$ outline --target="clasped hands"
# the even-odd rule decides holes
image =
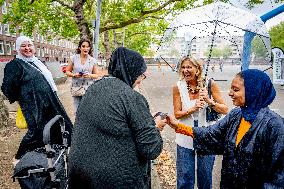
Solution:
[[[160,116],[155,117],[155,116],[157,113],[156,111],[153,115],[156,125],[157,129],[158,127],[161,132],[163,130],[166,124],[167,124],[172,128],[176,130],[178,128],[178,124],[179,122],[174,116],[166,114],[168,115],[163,119],[162,120]],[[194,106],[187,111],[190,112],[195,112],[200,110],[198,109],[201,109],[205,107],[206,103],[210,104],[214,103],[214,101],[208,97],[208,92],[206,88],[202,88],[199,93],[199,97],[200,98],[196,99],[196,102]]]
[[[175,129],[175,132],[178,133],[186,135],[192,137],[194,137],[194,135],[193,131],[192,126],[188,126],[183,124],[180,124],[177,119],[173,116],[168,114],[164,120],[161,120],[161,118],[156,118],[155,120],[157,129],[158,127],[161,132],[166,124],[168,124],[171,128]]]
[[[92,78],[96,79],[97,77],[92,76],[96,74],[85,73],[77,72],[79,73],[75,73],[73,76],[73,77],[78,78]]]
[[[166,124],[167,125],[168,124],[171,128],[176,129],[177,129],[179,121],[178,123],[178,120],[172,115],[168,115],[168,113],[164,119],[161,119],[161,116],[158,116],[154,118],[155,124],[156,122],[156,126],[161,132],[164,128]],[[154,117],[157,113],[154,113],[152,116]]]

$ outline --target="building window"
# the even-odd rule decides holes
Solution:
[[[11,46],[10,42],[6,42],[6,53],[7,55],[11,55]]]
[[[37,57],[40,57],[40,52],[41,54],[40,49],[40,48],[37,48]]]
[[[4,24],[4,34],[9,35],[10,34],[9,31],[9,25],[8,24]]]
[[[15,41],[14,43],[13,41],[12,50],[16,50]]]
[[[7,4],[4,0],[4,2],[2,6],[2,13],[5,14],[7,13]]]
[[[12,37],[16,37],[16,32],[14,31],[11,33]]]
[[[2,23],[0,23],[0,34],[3,34],[2,29]]]
[[[41,51],[41,57],[44,57],[45,55],[45,48],[42,48]]]
[[[3,55],[4,55],[4,46],[3,41],[0,41],[0,54]]]
[[[31,39],[34,43],[35,41],[35,39],[34,34],[32,34]]]

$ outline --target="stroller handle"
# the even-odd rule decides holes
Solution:
[[[49,121],[45,126],[43,132],[43,141],[45,145],[50,144],[50,130],[53,125],[58,121],[59,121],[61,129],[61,132],[64,133],[65,131],[65,126],[64,119],[61,115],[57,115]]]

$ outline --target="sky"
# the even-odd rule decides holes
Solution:
[[[282,3],[274,3],[273,0],[263,0],[265,1],[261,4],[257,5],[251,10],[248,10],[255,14],[259,16],[261,16],[266,13],[283,4],[284,4],[282,0]],[[268,29],[268,30],[273,26],[277,25],[278,24],[282,21],[284,21],[284,12],[280,14],[273,18],[272,18],[265,23],[265,24]],[[246,0],[230,0],[230,2],[234,5],[243,9],[248,9],[244,6],[246,2],[249,2]]]
[[[280,0],[280,3],[275,3],[274,0],[263,0],[265,1],[261,4],[255,5],[255,7],[251,10],[247,9],[245,5],[248,1],[249,0],[230,0],[230,3],[237,7],[247,10],[259,16],[261,16],[266,13],[283,4],[284,4],[284,0]],[[272,27],[278,24],[282,21],[284,21],[284,12],[272,18],[265,23],[265,24],[268,29],[268,30]],[[202,5],[203,0],[199,0],[195,2],[195,5]]]

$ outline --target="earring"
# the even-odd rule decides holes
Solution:
[[[199,75],[199,73],[197,71],[195,75],[198,77]]]

